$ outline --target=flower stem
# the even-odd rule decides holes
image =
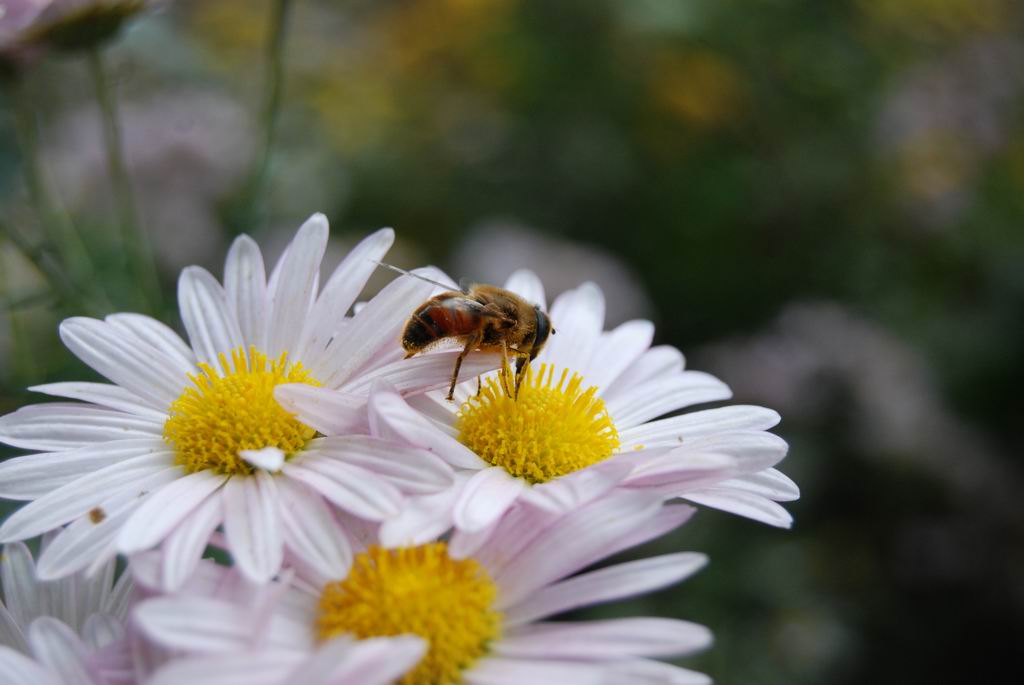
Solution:
[[[268,38],[265,48],[262,104],[259,119],[259,147],[254,156],[247,176],[229,210],[228,222],[229,228],[234,234],[253,229],[265,212],[261,204],[274,143],[284,86],[284,70],[286,39],[292,0],[274,0],[268,30]]]
[[[140,286],[144,301],[155,310],[160,306],[160,291],[155,262],[148,240],[139,221],[130,177],[127,168],[122,141],[120,118],[116,98],[101,51],[95,47],[87,52],[87,61],[94,88],[102,122],[108,169],[117,210],[124,250],[127,273],[131,274]]]

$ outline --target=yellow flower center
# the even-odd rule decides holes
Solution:
[[[473,559],[454,560],[448,555],[446,543],[441,542],[406,548],[386,549],[374,546],[357,556],[347,579],[326,584],[320,599],[317,627],[321,640],[348,633],[360,638],[414,634],[429,642],[428,651],[418,665],[396,683],[400,685],[449,685],[461,682],[461,673],[487,652],[488,646],[499,634],[501,614],[491,609],[497,593],[496,586],[482,566]]]
[[[274,388],[281,383],[319,384],[300,363],[288,365],[286,352],[275,361],[270,361],[265,354],[251,347],[248,355],[240,348],[232,352],[230,366],[225,354],[220,354],[220,367],[224,373],[208,364],[200,363],[201,374],[189,375],[192,382],[171,405],[164,427],[164,440],[176,450],[176,463],[190,473],[209,470],[224,474],[250,474],[254,469],[239,456],[240,451],[276,447],[290,456],[303,448],[315,434],[315,430],[303,424],[279,405],[273,397]]]
[[[506,368],[484,384],[479,395],[470,398],[460,409],[456,426],[459,431],[459,440],[492,465],[501,466],[511,475],[535,483],[541,483],[585,468],[611,456],[620,446],[618,433],[594,385],[582,391],[583,378],[564,369],[553,386],[554,368],[544,363],[536,374],[528,367],[516,397],[512,375]]]

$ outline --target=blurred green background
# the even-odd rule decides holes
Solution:
[[[716,646],[685,663],[727,684],[1024,682],[1017,651],[1024,631],[1024,395],[1024,5],[1015,0],[299,0],[288,4],[281,108],[265,176],[262,172],[266,57],[280,0],[182,0],[132,23],[105,56],[120,104],[125,152],[141,223],[154,247],[162,301],[148,295],[118,226],[93,88],[83,59],[55,54],[34,65],[0,100],[0,414],[32,401],[26,385],[87,377],[89,372],[60,346],[55,327],[62,316],[145,309],[176,325],[173,281],[182,265],[201,262],[217,273],[232,235],[249,231],[275,256],[304,217],[319,209],[331,218],[336,259],[355,239],[384,224],[400,233],[392,260],[405,266],[433,262],[458,275],[496,283],[522,265],[537,269],[553,294],[591,278],[608,292],[610,324],[641,316],[656,321],[659,341],[683,348],[692,367],[713,372],[734,387],[737,401],[777,408],[792,451],[782,467],[803,489],[793,531],[783,531],[705,510],[682,531],[633,554],[690,549],[709,553],[712,564],[694,579],[652,597],[587,612],[588,616],[645,612],[690,618],[714,629]],[[16,101],[37,125],[43,174],[85,245],[84,253],[47,238],[25,185],[25,156],[15,137]]]

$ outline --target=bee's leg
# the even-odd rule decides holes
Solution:
[[[477,379],[478,381],[478,389],[476,395],[476,397],[480,397],[482,393],[482,381],[481,379],[482,377],[478,375]]]
[[[509,377],[510,367],[508,359],[508,348],[505,340],[501,340],[502,360],[502,365],[500,375],[503,388],[507,397],[513,397],[513,393],[509,387]]]
[[[464,348],[458,356],[454,368],[449,392],[446,399],[453,402],[453,397],[454,389],[458,382],[458,375],[463,361],[467,354],[475,348],[479,344],[480,336],[474,336],[468,340]]]
[[[528,365],[528,358],[524,356],[519,356],[516,360],[515,389],[515,395],[518,399],[519,388],[525,375],[525,371]]]

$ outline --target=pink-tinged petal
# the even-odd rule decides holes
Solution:
[[[225,262],[224,287],[228,305],[235,312],[242,338],[247,346],[251,345],[263,351],[266,346],[266,324],[268,317],[268,300],[265,267],[259,245],[246,234],[235,239],[230,248]]]
[[[652,380],[675,375],[683,371],[685,364],[685,358],[679,350],[673,347],[665,345],[652,347],[620,374],[617,380],[612,383],[611,387],[602,389],[601,394],[606,400]]]
[[[320,379],[325,387],[339,388],[348,382],[384,347],[392,346],[401,353],[399,341],[402,327],[415,308],[429,297],[436,286],[411,277],[399,277],[390,283],[353,317],[342,333],[329,344],[320,366],[323,375]]]
[[[4,645],[0,645],[0,681],[6,685],[68,685],[61,682],[58,676],[43,667],[28,657]]]
[[[135,414],[156,421],[166,421],[166,412],[152,408],[142,399],[120,386],[100,383],[82,382],[60,382],[29,387],[29,390],[52,396],[77,400],[131,414]]]
[[[629,549],[659,538],[686,523],[696,513],[696,508],[687,504],[671,503],[663,506],[653,518],[646,524],[615,540],[602,554],[602,558],[606,558],[625,550]]]
[[[602,496],[624,480],[634,468],[628,458],[611,458],[604,462],[547,482],[528,487],[521,497],[532,505],[555,514],[564,513]]]
[[[505,612],[504,625],[508,628],[528,623],[569,610],[639,595],[669,586],[686,578],[707,564],[707,556],[696,553],[677,553],[628,562],[586,573],[542,588]]]
[[[285,545],[306,563],[324,580],[345,577],[352,561],[352,550],[348,540],[320,495],[308,487],[284,477],[278,480]]]
[[[367,393],[376,382],[383,381],[403,395],[423,393],[432,390],[445,389],[449,387],[457,356],[461,354],[459,350],[453,350],[420,355],[409,359],[402,359],[379,367],[359,376],[345,386],[345,391],[353,393]],[[465,358],[460,370],[459,376],[461,380],[471,379],[500,368],[501,356],[490,353],[471,353]]]
[[[385,547],[407,546],[423,544],[435,540],[452,527],[452,514],[456,500],[464,485],[468,480],[468,476],[457,476],[456,485],[440,493],[409,498],[398,515],[383,522],[379,530],[380,541]]]
[[[245,606],[226,600],[215,598],[177,595],[160,597],[146,600],[137,605],[133,613],[134,622],[149,638],[169,649],[191,653],[203,654],[233,651],[246,648],[254,635],[253,614],[250,606]]]
[[[733,395],[728,386],[712,376],[703,372],[688,371],[678,374],[652,380],[610,397],[605,397],[606,406],[618,429],[627,429],[649,420],[692,405],[728,399]]]
[[[588,659],[607,660],[637,656],[680,656],[708,647],[712,641],[711,632],[703,626],[682,620],[658,618],[625,618],[596,621],[564,623],[538,623],[522,626],[511,631],[496,642],[493,648],[496,654],[531,659]]]
[[[603,328],[605,309],[604,297],[599,287],[588,282],[559,296],[552,305],[550,313],[551,324],[557,333],[550,336],[542,353],[540,359],[563,369],[580,370],[587,367]]]
[[[56,528],[76,518],[84,515],[109,497],[112,491],[130,490],[157,473],[164,471],[171,465],[172,459],[168,453],[155,453],[129,459],[81,477],[31,502],[12,514],[0,527],[0,541],[7,541],[30,538]]]
[[[800,490],[796,483],[784,474],[773,468],[721,482],[719,486],[723,488],[746,491],[776,501],[794,501],[800,498]]]
[[[373,521],[381,521],[397,514],[403,501],[400,491],[382,478],[365,469],[326,458],[321,459],[313,452],[304,452],[301,458],[285,464],[282,472],[288,477],[310,486],[339,507],[357,516]]]
[[[320,266],[326,247],[329,231],[327,219],[322,213],[313,215],[301,226],[286,253],[282,256],[274,286],[270,291],[270,317],[267,327],[267,354],[274,359],[283,351],[295,356],[299,351],[298,347],[305,322],[309,320],[310,306],[315,296]]]
[[[676,496],[679,492],[696,489],[717,483],[732,477],[739,472],[738,461],[730,455],[713,453],[691,453],[669,452],[642,461],[624,483],[627,487],[642,488],[651,488],[665,493],[667,497]]]
[[[158,438],[122,440],[97,444],[75,450],[33,454],[17,457],[0,462],[0,497],[18,500],[31,500],[36,499],[85,475],[138,456],[167,451],[166,445]]]
[[[197,266],[189,266],[182,271],[178,285],[178,298],[180,313],[192,347],[198,360],[220,369],[219,354],[227,355],[229,360],[232,351],[242,347],[244,342],[235,313],[229,305],[223,288],[209,272]]]
[[[292,682],[288,676],[302,662],[303,656],[300,652],[274,650],[258,652],[246,652],[209,656],[182,658],[170,662],[163,666],[147,681],[146,685],[233,685],[279,685]]]
[[[654,326],[650,321],[635,320],[626,322],[612,330],[601,335],[592,356],[588,362],[586,368],[577,370],[584,376],[587,385],[596,386],[600,389],[609,388],[622,373],[650,347],[654,334]]]
[[[273,473],[279,471],[283,465],[286,459],[285,453],[280,449],[276,447],[267,447],[257,450],[241,450],[239,453],[243,460],[255,467]]]
[[[776,502],[759,495],[741,490],[724,488],[715,486],[691,492],[680,493],[680,496],[694,503],[724,511],[780,528],[791,528],[793,520],[792,515]]]
[[[48,616],[35,619],[29,629],[28,639],[32,653],[36,659],[53,671],[59,674],[63,681],[77,685],[99,685],[87,667],[87,654],[85,646],[71,628],[54,618]]]
[[[539,277],[533,272],[527,269],[521,269],[514,272],[507,280],[504,288],[519,295],[532,304],[540,306],[542,310],[547,310],[545,291],[543,284]]]
[[[606,675],[606,666],[602,664],[563,660],[543,660],[508,658],[497,656],[489,656],[482,659],[462,674],[465,685],[630,685],[629,683],[609,682]]]
[[[390,685],[415,666],[426,652],[427,646],[425,640],[412,636],[399,636],[388,638],[373,638],[354,642],[343,638],[330,641],[324,645],[298,670],[290,676],[290,682],[306,685]]]
[[[431,451],[454,467],[477,470],[487,468],[488,464],[464,445],[454,438],[435,427],[430,421],[410,407],[401,396],[392,391],[382,389],[378,386],[369,399],[370,423],[374,433],[384,438],[401,440],[411,445],[422,447]]]
[[[103,376],[145,401],[150,407],[162,411],[179,396],[188,381],[178,370],[178,365],[159,350],[139,342],[137,338],[127,335],[108,323],[84,317],[73,317],[62,322],[59,329],[61,340],[80,359]]]
[[[3,602],[17,624],[25,626],[35,617],[42,613],[39,601],[34,559],[27,546],[21,542],[4,544],[0,564],[0,578],[2,578]]]
[[[690,452],[714,452],[727,454],[737,460],[740,473],[751,473],[772,467],[783,459],[788,451],[788,445],[782,438],[770,433],[759,431],[735,431],[730,433],[713,434],[695,438],[682,444],[674,453],[684,455]]]
[[[6,649],[5,644],[12,647],[23,653],[27,653],[29,649],[27,642],[18,623],[1,601],[0,604],[0,650]],[[0,662],[0,675],[3,675],[3,664]]]
[[[224,530],[229,550],[237,566],[245,576],[254,582],[263,583],[269,581],[280,569],[283,557],[283,544],[278,496],[274,477],[262,471],[256,471],[253,475],[244,477],[236,476],[229,479],[223,488],[224,520]]]
[[[403,492],[411,494],[430,494],[449,488],[454,484],[454,473],[449,465],[430,451],[375,437],[357,435],[322,438],[311,442],[308,449],[321,455],[363,468],[380,476]]]
[[[274,397],[284,409],[294,414],[299,421],[325,435],[342,435],[363,429],[367,422],[366,416],[367,398],[363,395],[358,395],[301,384],[283,384],[275,388]]]
[[[338,322],[342,321],[382,259],[394,242],[394,231],[389,228],[383,228],[365,238],[351,250],[337,267],[324,286],[310,314],[305,336],[297,351],[302,359],[310,358],[315,369],[320,356],[337,332]]]
[[[115,494],[104,500],[95,509],[103,513],[104,517],[100,519],[82,515],[59,533],[41,554],[37,564],[37,575],[40,580],[55,580],[84,569],[96,571],[116,555],[116,539],[121,527],[135,509],[151,493],[173,481],[181,475],[177,468],[168,468],[121,487]]]
[[[778,413],[770,409],[755,406],[736,405],[693,412],[649,422],[620,431],[623,452],[636,445],[642,445],[647,448],[666,445],[682,445],[694,438],[721,433],[740,431],[762,431],[770,429],[779,423],[780,417]]]
[[[476,473],[464,487],[453,508],[453,521],[456,528],[469,532],[479,531],[495,522],[519,497],[527,487],[526,482],[510,475],[501,467],[491,467]]]
[[[542,532],[524,549],[501,569],[495,579],[502,591],[495,608],[502,610],[513,606],[537,589],[571,574],[605,556],[607,549],[620,539],[648,523],[657,513],[661,506],[659,500],[643,494],[631,492],[616,492],[562,517]]]
[[[116,641],[124,636],[124,626],[120,620],[112,616],[100,614],[90,614],[82,627],[82,639],[91,649],[99,649]]]
[[[10,414],[0,417],[0,442],[21,448],[48,451],[56,451],[76,449],[89,444],[135,438],[159,438],[162,434],[162,423],[151,419],[85,404],[69,403],[49,403],[23,407]]]
[[[183,377],[197,370],[195,356],[192,350],[176,332],[165,324],[149,316],[133,313],[120,313],[105,317],[106,322],[126,335],[134,336],[139,342],[161,352],[167,360],[173,363],[175,370]]]
[[[625,661],[617,661],[607,664],[608,683],[620,683],[626,685],[711,685],[712,680],[705,674],[657,661],[640,659]]]
[[[161,542],[193,511],[225,483],[227,476],[209,471],[201,471],[185,475],[151,495],[146,502],[137,508],[121,530],[118,540],[119,551],[126,555],[152,548]]]
[[[102,593],[100,605],[97,611],[106,615],[121,617],[128,616],[128,606],[133,594],[135,585],[131,572],[126,569],[121,574],[111,588]],[[110,565],[116,569],[116,560]]]
[[[207,498],[185,517],[167,537],[162,547],[161,562],[162,587],[165,591],[172,592],[181,589],[192,576],[215,530],[223,521],[224,516],[221,496],[215,495]]]

